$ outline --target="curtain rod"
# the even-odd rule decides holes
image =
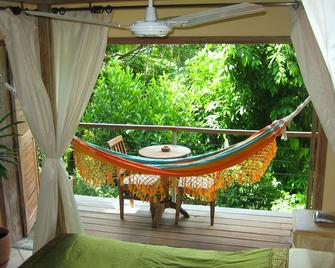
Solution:
[[[146,8],[148,6],[143,4],[128,6],[115,6],[109,5],[105,6],[101,5],[97,5],[91,6],[90,2],[88,7],[83,7],[70,8],[64,7],[55,7],[50,9],[51,12],[56,13],[65,14],[66,11],[90,11],[93,13],[110,13],[114,10],[118,10],[125,9],[127,10],[132,9]],[[221,4],[213,3],[205,3],[193,4],[191,3],[187,4],[160,4],[154,6],[160,9],[169,8],[195,8],[208,7],[215,8],[219,7],[232,5],[238,3],[225,3]],[[253,4],[257,4],[261,5],[265,7],[287,7],[291,6],[296,9],[301,5],[300,1],[288,2],[253,2]],[[33,10],[31,9],[23,8],[22,4],[21,7],[17,6],[0,7],[0,10],[7,9],[7,8],[11,9],[14,14],[19,14],[23,11],[28,10]]]

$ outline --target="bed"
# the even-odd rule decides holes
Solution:
[[[307,267],[327,268],[335,267],[335,258],[333,253],[313,251],[304,249],[272,249],[268,248],[251,250],[238,252],[229,252],[168,247],[134,243],[103,238],[91,236],[83,234],[71,234],[58,237],[50,242],[20,266],[24,268],[31,267],[46,267],[79,268],[91,267],[95,268],[106,267],[120,267],[124,268],[131,267],[198,267],[227,267],[232,268],[243,267],[247,268],[252,267],[262,268]]]

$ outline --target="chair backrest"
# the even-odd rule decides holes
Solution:
[[[127,154],[126,148],[124,144],[123,137],[124,136],[120,135],[108,141],[108,144],[111,150],[126,154]]]

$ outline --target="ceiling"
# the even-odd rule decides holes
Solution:
[[[51,5],[58,5],[69,6],[74,5],[83,4],[87,5],[88,3],[95,4],[99,4],[115,6],[145,6],[148,1],[138,0],[113,0],[115,1],[107,0],[97,0],[93,1],[85,0],[18,0],[4,1],[0,0],[1,6],[8,5],[34,4]],[[226,4],[246,2],[253,2],[270,4],[273,3],[286,3],[290,2],[294,3],[296,1],[294,0],[243,0],[192,0],[155,0],[155,6],[172,5],[181,5],[214,4]]]
[[[290,28],[289,10],[288,6],[276,7],[267,6],[270,3],[293,3],[296,1],[288,0],[256,0],[254,1],[248,0],[167,0],[153,0],[157,10],[158,18],[173,17],[207,9],[210,7],[202,6],[204,4],[215,4],[219,5],[246,2],[266,3],[266,13],[261,16],[252,16],[230,21],[214,23],[198,27],[174,30],[170,37],[175,38],[179,38],[179,42],[200,42],[202,37],[204,41],[210,41],[205,38],[211,37],[212,42],[228,42],[232,43],[239,42],[289,42]],[[128,24],[140,19],[144,19],[147,1],[139,0],[116,0],[112,1],[102,0],[96,0],[92,2],[85,0],[20,0],[4,1],[0,0],[0,6],[22,6],[25,8],[33,9],[37,8],[37,4],[52,4],[52,7],[67,7],[65,8],[89,7],[89,2],[92,5],[110,5],[113,7],[120,7],[113,11],[113,22],[117,22],[121,24]],[[134,37],[129,31],[111,28],[109,32],[109,37],[117,42],[127,42]],[[159,39],[169,43],[172,39]],[[0,40],[3,39],[0,32]]]

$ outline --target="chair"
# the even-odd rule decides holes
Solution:
[[[127,171],[121,168],[116,168],[116,173],[117,183],[119,195],[120,217],[122,219],[124,219],[124,198],[127,191],[130,195],[130,207],[134,207],[134,196],[130,192],[128,188],[129,182],[132,182],[133,186],[136,183],[139,189],[141,185],[151,186],[153,187],[159,183],[160,183],[160,176],[156,175],[142,174],[132,174],[128,176],[124,174]],[[124,142],[122,135],[120,135],[108,141],[108,144],[111,150],[119,152],[125,154],[127,154],[126,148]],[[155,209],[152,202],[150,202],[150,210],[153,219],[155,213]]]
[[[188,177],[179,177],[177,196],[176,201],[176,207],[175,224],[178,224],[180,211],[184,193],[191,193],[194,189],[198,192],[206,192],[205,198],[201,194],[197,194],[198,197],[203,197],[204,201],[209,203],[210,207],[210,225],[214,225],[215,204],[216,196],[216,190],[212,190],[215,180],[210,176],[192,176]],[[209,200],[205,199],[210,196]]]

